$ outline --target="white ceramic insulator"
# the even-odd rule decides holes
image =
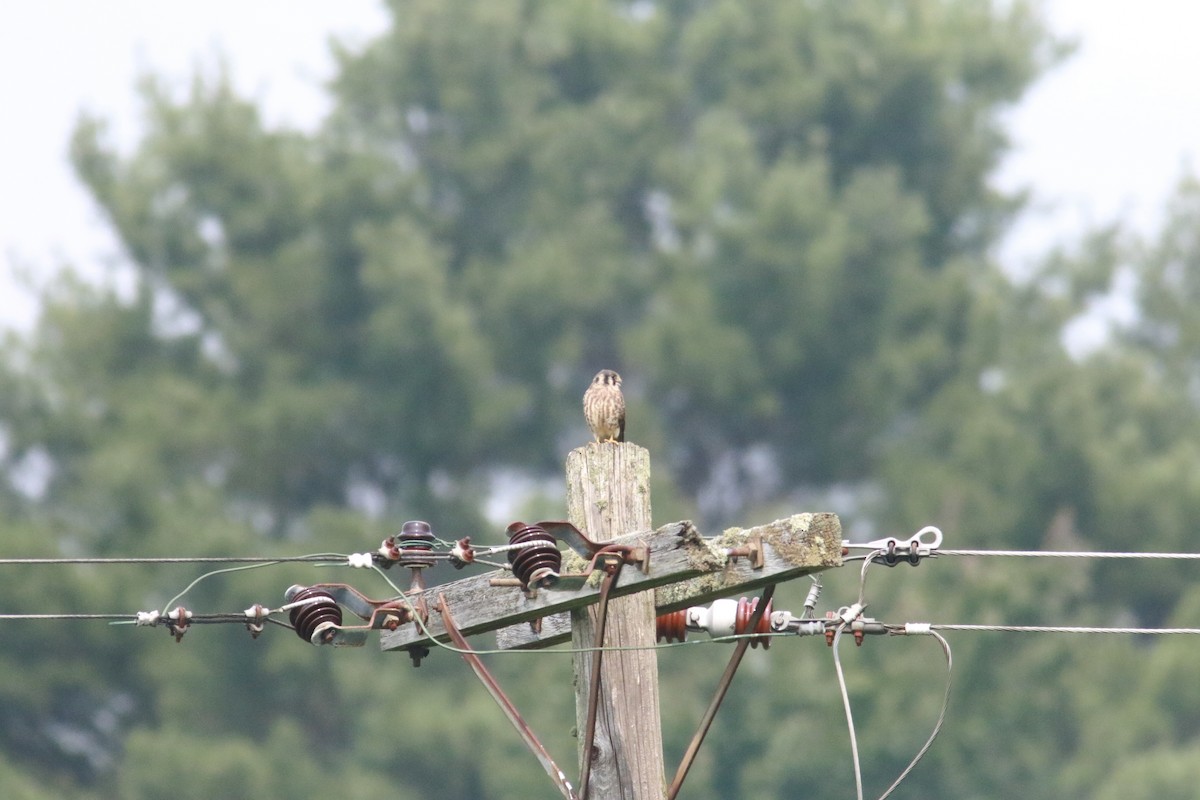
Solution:
[[[736,631],[736,621],[738,606],[738,601],[728,598],[723,598],[713,602],[704,616],[701,626],[713,637],[727,636],[734,635]]]

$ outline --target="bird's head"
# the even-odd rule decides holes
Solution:
[[[593,379],[592,384],[594,386],[606,385],[620,387],[622,382],[620,375],[614,371],[609,369],[605,369],[598,372]]]

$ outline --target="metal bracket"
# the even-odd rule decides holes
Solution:
[[[597,553],[593,561],[603,558],[604,577],[600,588],[595,629],[584,740],[583,759],[580,781],[580,800],[587,800],[589,792],[590,773],[593,759],[595,729],[598,711],[604,636],[606,627],[609,596],[611,588],[615,584],[620,571],[625,562],[617,553],[603,553]]]
[[[543,521],[527,527],[524,523],[515,523],[511,526],[522,526],[526,529],[539,529],[557,541],[564,542],[572,551],[589,561],[580,572],[552,572],[543,575],[526,587],[525,580],[518,577],[492,577],[489,582],[493,587],[510,586],[520,586],[530,599],[536,598],[539,586],[553,587],[559,590],[576,590],[582,587],[597,570],[610,572],[614,563],[637,564],[644,573],[649,574],[650,547],[611,543],[600,543],[592,541],[573,524],[566,521]]]
[[[621,552],[625,563],[638,564],[644,573],[649,573],[649,548],[642,546],[622,545],[596,542],[590,539],[572,523],[568,521],[539,521],[536,525],[567,545],[572,550],[582,557],[589,559],[590,564],[594,566],[596,556],[601,552]]]
[[[874,551],[868,556],[873,562],[889,566],[895,566],[903,560],[914,566],[918,565],[923,557],[934,557],[943,539],[943,533],[936,526],[926,526],[906,540],[889,537],[864,543],[851,543],[848,539],[842,542],[843,555],[847,555],[852,550],[861,550]]]

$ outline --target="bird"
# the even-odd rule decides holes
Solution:
[[[618,373],[609,369],[603,369],[596,374],[583,397],[583,410],[587,422],[598,443],[624,442],[625,418],[625,403],[621,388],[622,379]]]

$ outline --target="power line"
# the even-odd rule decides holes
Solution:
[[[204,563],[236,563],[259,564],[307,562],[327,562],[333,559],[345,561],[349,558],[346,554],[324,553],[298,556],[212,556],[164,557],[77,557],[55,558],[0,558],[0,565],[60,565],[83,564],[181,564]]]
[[[988,550],[976,549],[939,549],[932,553],[941,556],[979,556],[1063,558],[1177,560],[1200,560],[1200,553],[1144,552],[1071,551]]]
[[[350,556],[340,553],[323,553],[295,556],[193,556],[171,557],[52,557],[0,558],[0,565],[104,565],[127,564],[275,563],[327,562],[331,560],[346,561]],[[1050,551],[966,549],[948,549],[936,548],[929,554],[935,556],[1057,558],[1176,560],[1200,560],[1200,553],[1172,552]],[[486,548],[483,553],[495,553],[529,544],[523,543],[516,545],[502,545]],[[432,552],[423,556],[440,559],[449,558],[448,554]],[[860,557],[851,557],[844,560],[856,560]]]
[[[114,614],[101,614],[69,613],[61,614],[47,613],[45,614],[0,614],[0,620],[121,620],[133,620],[136,616],[130,613]]]
[[[334,561],[356,567],[368,567],[377,554],[369,553],[350,554],[329,552],[292,556],[207,556],[155,557],[34,557],[0,558],[0,566],[69,565],[163,564],[241,563],[246,564],[313,563]],[[438,544],[447,548],[446,552],[420,550],[419,558],[454,562],[462,549],[462,543],[448,542],[436,539]],[[488,556],[537,545],[537,542],[521,542],[488,546],[478,549],[478,555]],[[507,566],[476,558],[474,551],[466,563],[481,563],[503,569]],[[404,564],[403,556],[398,559],[385,559],[395,563]]]
[[[1200,635],[1200,628],[1151,628],[1129,627],[1105,627],[1010,625],[941,624],[929,624],[929,629],[937,631],[972,631],[1080,634],[1172,635]]]
[[[158,619],[165,616],[155,612],[139,612],[135,613],[10,613],[0,614],[0,621],[33,621],[106,620],[138,624],[141,618],[148,620],[144,625],[150,625],[149,619],[157,623]],[[188,614],[187,622],[199,624],[245,623],[249,618],[246,612],[222,612],[207,614]]]
[[[1200,560],[1200,553],[1162,552],[1061,551],[973,549],[942,548],[943,532],[935,526],[929,525],[907,538],[891,536],[867,542],[843,541],[843,561],[862,559],[893,566],[903,560],[915,565],[923,558],[941,556],[978,556],[1054,558]],[[849,555],[851,550],[870,551],[867,555]]]
[[[227,556],[0,558],[0,565],[171,564],[216,563],[248,565],[241,569],[284,563],[338,563],[360,566],[352,562],[355,557],[339,553],[317,553],[295,556]],[[1200,635],[1200,628],[1169,628],[976,624],[911,623],[904,624],[880,624],[878,632],[897,634],[939,631],[1135,635]],[[930,555],[974,557],[978,556],[1052,558],[1200,560],[1200,553],[1156,552],[1058,551],[959,549],[938,549]],[[0,621],[109,620],[132,622],[144,611],[137,614],[42,613],[38,614],[0,614]],[[245,613],[195,615],[194,622],[246,622]],[[860,574],[859,605],[864,606],[866,574],[874,556],[879,555],[881,550],[866,556]],[[399,600],[408,601],[407,595],[378,567],[364,560],[361,566],[371,565],[396,593]],[[166,606],[173,605],[198,582],[213,575],[232,570],[218,570],[197,578]],[[599,648],[620,650],[661,649],[684,644],[680,642],[624,648]],[[591,651],[598,648],[580,647],[539,652],[571,653]],[[457,652],[457,648],[439,641],[426,630],[426,634],[438,647]],[[475,651],[480,654],[536,651],[502,649]],[[711,637],[708,641],[732,641],[742,636]],[[501,552],[513,546],[488,547],[485,552]],[[759,636],[796,635],[790,632],[753,634]],[[418,615],[414,615],[419,627],[426,628]],[[440,553],[429,553],[434,557],[444,556]]]

